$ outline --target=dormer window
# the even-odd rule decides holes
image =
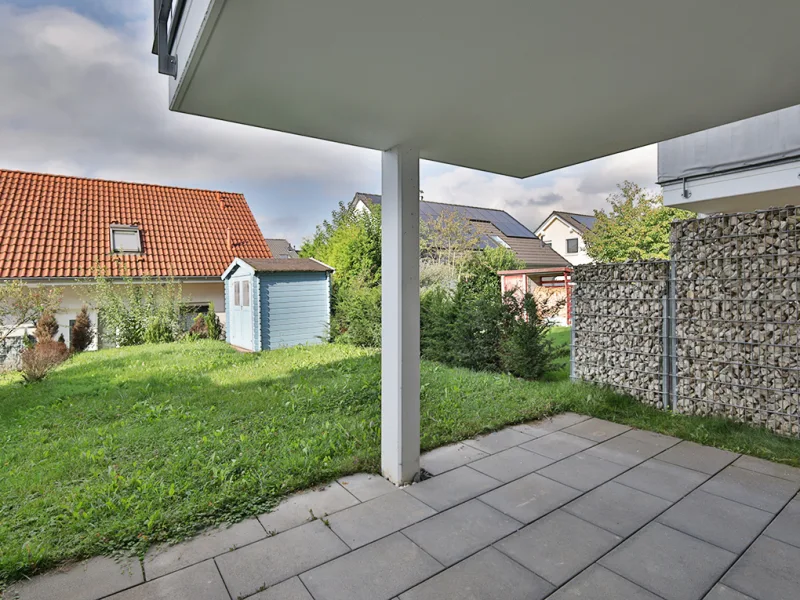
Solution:
[[[139,227],[135,225],[115,225],[110,226],[110,231],[111,247],[112,253],[133,254],[142,253],[141,238]]]

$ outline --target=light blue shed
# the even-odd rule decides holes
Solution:
[[[332,268],[314,259],[260,259],[236,258],[222,276],[225,287],[226,339],[230,344],[247,350],[258,351],[305,344],[321,343],[327,339],[330,322],[330,288]]]

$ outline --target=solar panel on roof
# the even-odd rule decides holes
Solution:
[[[428,202],[422,201],[420,208],[420,216],[437,219],[445,210],[455,210],[470,220],[485,221],[490,222],[504,234],[510,237],[535,238],[534,234],[506,212],[501,210]]]
[[[583,225],[590,229],[592,228],[596,220],[595,216],[581,215],[577,215],[573,214],[572,217],[577,221]]]

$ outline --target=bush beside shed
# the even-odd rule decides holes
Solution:
[[[247,350],[258,351],[298,345],[322,343],[327,339],[330,325],[330,297],[332,268],[314,259],[260,259],[236,258],[221,276],[225,287],[226,339],[231,345]]]

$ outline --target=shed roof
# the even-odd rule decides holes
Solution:
[[[334,272],[333,268],[312,258],[300,258],[291,260],[275,258],[268,259],[258,258],[242,258],[241,260],[254,269],[257,273],[280,272]]]

